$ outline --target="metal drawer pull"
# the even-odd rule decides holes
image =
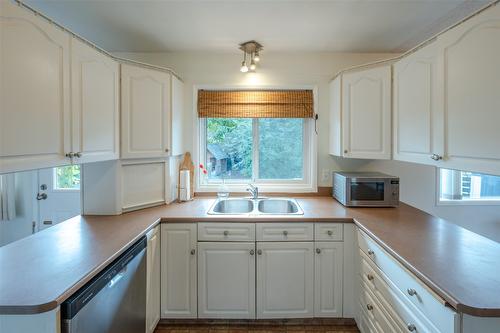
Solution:
[[[370,274],[367,274],[367,279],[370,281],[374,280],[374,276]]]
[[[373,250],[369,249],[368,249],[367,253],[369,254],[367,255],[374,255],[375,254]]]
[[[284,230],[283,233],[284,236],[287,236],[288,235],[288,231]]]
[[[78,152],[74,154],[75,157],[80,158],[82,157],[82,153],[80,152]]]
[[[411,296],[415,296],[417,294],[416,290],[415,290],[411,288],[409,288],[408,290],[407,288],[407,293]]]
[[[196,252],[195,249],[192,249],[190,252],[191,255],[195,255]]]
[[[366,306],[369,311],[372,311],[373,310],[373,306],[371,304],[367,304]]]
[[[331,236],[333,235],[333,231],[332,230],[328,230],[327,233],[330,237]]]
[[[407,326],[408,331],[412,332],[416,331],[416,326],[413,324],[409,323]]]
[[[224,236],[228,236],[229,235],[229,231],[226,230],[223,232]]]
[[[250,249],[250,255],[252,255],[252,257],[255,253],[256,252],[252,249],[251,251]]]
[[[317,254],[320,254],[321,253],[321,249],[319,248],[317,248],[316,251]]]
[[[257,250],[257,254],[260,255],[262,255],[262,250],[258,249],[260,250]]]
[[[438,161],[442,159],[442,156],[441,156],[437,154],[433,154],[429,157],[432,159],[436,161]]]

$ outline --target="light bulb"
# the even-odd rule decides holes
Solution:
[[[249,68],[247,66],[245,61],[243,61],[240,69],[241,72],[244,73],[248,72]]]
[[[260,61],[260,57],[259,52],[255,52],[254,58],[252,59],[256,62],[259,62]]]
[[[252,71],[255,71],[256,67],[256,62],[255,64],[254,59],[252,59],[249,69]]]

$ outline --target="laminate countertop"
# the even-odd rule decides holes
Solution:
[[[53,310],[116,258],[149,230],[159,223],[224,221],[231,222],[291,222],[295,221],[314,222],[337,222],[354,223],[365,232],[451,306],[460,312],[476,316],[500,316],[500,244],[446,221],[404,204],[397,208],[345,208],[330,197],[297,197],[298,202],[304,211],[304,216],[267,216],[231,215],[217,216],[205,214],[215,199],[211,198],[201,198],[185,203],[165,205],[115,216],[78,216],[38,233],[0,248],[0,314],[32,314]]]

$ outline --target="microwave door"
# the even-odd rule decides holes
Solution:
[[[360,180],[352,179],[348,187],[348,201],[350,205],[357,206],[381,206],[386,204],[385,196],[387,188],[384,180],[380,179],[366,179]]]

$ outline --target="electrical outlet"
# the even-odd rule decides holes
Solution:
[[[323,169],[322,171],[322,175],[321,180],[322,182],[326,182],[330,180],[331,175],[331,171],[328,169]]]

